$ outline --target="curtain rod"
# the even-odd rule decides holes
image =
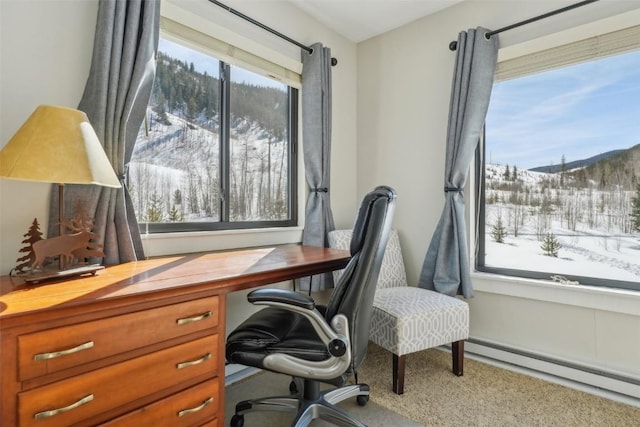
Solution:
[[[487,32],[485,36],[488,40],[492,36],[499,33],[515,28],[546,18],[577,8],[584,6],[588,4],[593,3],[600,0],[586,0],[555,10],[546,13],[541,15],[518,22],[493,31]],[[455,51],[457,47],[457,41],[451,41],[448,48],[452,51]]]
[[[314,51],[312,48],[301,43],[277,31],[254,19],[216,0],[208,0],[212,3],[243,19],[291,43],[305,50],[310,54]],[[333,66],[337,65],[337,59],[332,57],[331,60],[331,65]]]

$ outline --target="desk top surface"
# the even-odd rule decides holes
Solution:
[[[350,258],[348,251],[317,247],[296,245],[280,245],[276,246],[228,251],[190,254],[158,258],[115,265],[98,271],[95,276],[78,277],[65,280],[44,282],[36,285],[27,285],[20,277],[0,276],[0,319],[46,309],[71,307],[88,303],[164,291],[170,291],[187,287],[208,290],[214,289],[221,293],[236,291],[284,281],[343,268]]]

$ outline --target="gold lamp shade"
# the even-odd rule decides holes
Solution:
[[[98,138],[85,113],[81,111],[63,107],[43,105],[37,108],[0,152],[0,177],[8,179],[65,184],[92,184],[117,188],[122,187]]]

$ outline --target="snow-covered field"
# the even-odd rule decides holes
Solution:
[[[520,236],[515,238],[511,235],[506,236],[505,243],[497,243],[487,234],[485,262],[486,266],[535,271],[546,271],[553,274],[598,277],[607,279],[636,282],[640,282],[640,236],[619,238],[588,237],[567,237],[559,236],[558,240],[562,245],[557,258],[544,255],[540,241],[534,236]]]
[[[499,201],[486,204],[485,266],[546,272],[559,275],[587,276],[621,281],[640,282],[640,233],[626,230],[624,220],[630,210],[630,201],[634,194],[614,194],[620,205],[611,202],[605,206],[592,206],[593,215],[589,216],[586,197],[580,199],[579,211],[573,221],[573,227],[567,228],[566,212],[571,200],[575,200],[576,191],[564,190],[554,190],[549,193],[556,203],[552,211],[541,220],[538,207],[520,206],[507,202],[511,191],[498,191]],[[518,170],[519,177],[532,194],[541,182],[556,179],[558,175]],[[542,231],[552,233],[562,245],[557,257],[546,256],[541,246],[543,241],[540,236]],[[508,231],[504,243],[497,243],[492,236],[492,229],[499,215]],[[487,176],[497,183],[501,178],[505,168],[501,166],[491,165]],[[519,224],[517,238],[514,231],[515,209],[523,210]],[[594,200],[605,200],[606,195],[596,191],[593,195]],[[599,221],[593,219],[601,211]],[[543,231],[540,223],[546,224]]]

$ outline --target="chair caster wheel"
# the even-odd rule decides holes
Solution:
[[[357,404],[360,406],[365,406],[369,400],[369,395],[358,395],[356,398]]]
[[[291,394],[297,394],[298,392],[298,388],[296,382],[292,380],[289,385],[289,390]]]
[[[233,416],[230,421],[230,426],[233,427],[243,427],[244,425],[244,416],[242,415],[237,415],[237,414]]]

